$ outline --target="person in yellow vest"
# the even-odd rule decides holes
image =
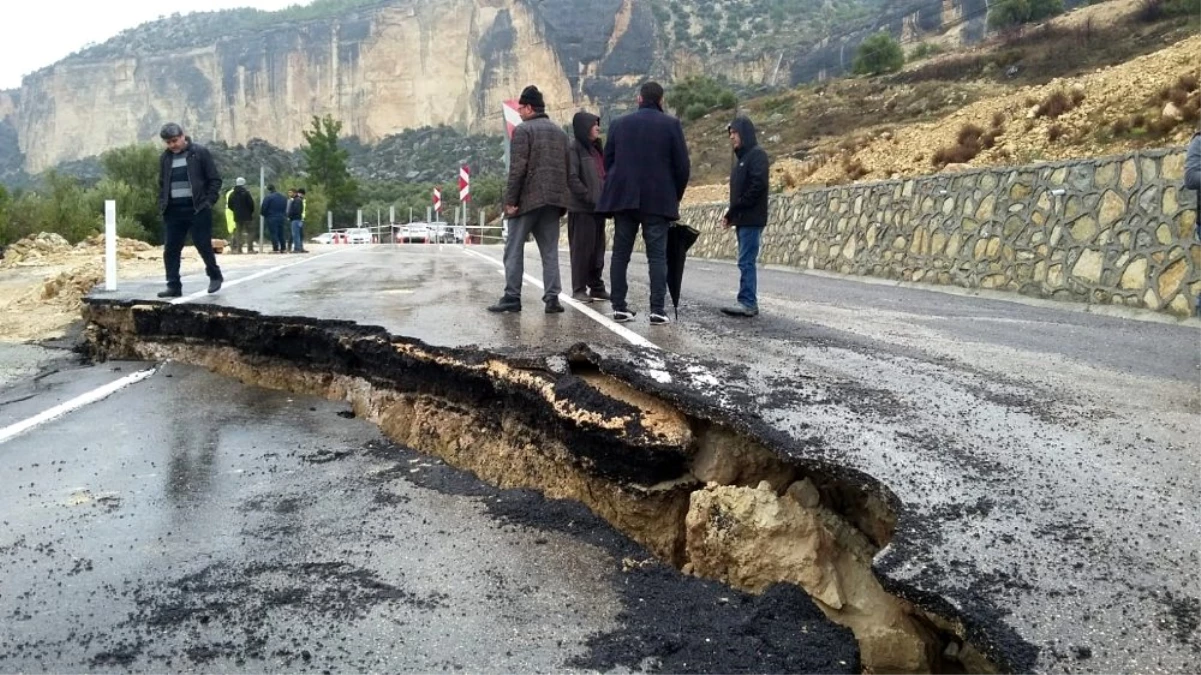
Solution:
[[[244,178],[240,177],[235,180],[235,187],[226,194],[226,221],[228,230],[232,238],[232,253],[241,254],[245,245],[246,252],[253,253],[253,243],[252,228],[256,201],[246,188],[246,182]]]

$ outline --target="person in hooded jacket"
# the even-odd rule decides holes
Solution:
[[[756,266],[763,230],[767,224],[769,183],[769,158],[765,150],[758,144],[754,125],[749,118],[739,116],[727,128],[735,156],[732,166],[730,182],[730,206],[723,218],[723,228],[735,227],[738,244],[738,262],[740,281],[736,305],[721,309],[724,313],[731,316],[753,317],[758,315]]]
[[[235,182],[235,187],[226,194],[226,213],[230,232],[233,236],[232,253],[242,254],[244,245],[247,253],[254,253],[252,227],[255,208],[255,200],[246,187],[246,178],[238,177]]]
[[[1197,192],[1197,219],[1194,237],[1201,242],[1201,130],[1193,135],[1193,141],[1189,142],[1189,149],[1188,154],[1184,156],[1184,186]]]
[[[570,253],[573,299],[585,303],[609,299],[602,276],[605,258],[605,216],[596,212],[596,206],[601,194],[605,175],[603,148],[600,141],[600,117],[582,110],[573,117],[573,138],[569,155],[568,186],[571,193],[568,208],[568,233]]]

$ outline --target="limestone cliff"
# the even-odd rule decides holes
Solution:
[[[133,29],[27,77],[18,96],[0,96],[0,158],[18,158],[30,174],[134,142],[152,140],[161,124],[174,119],[200,139],[241,145],[256,137],[288,150],[300,146],[312,116],[330,114],[343,122],[344,133],[368,143],[413,127],[448,125],[467,132],[501,133],[501,103],[534,82],[544,91],[553,118],[563,122],[581,106],[604,111],[617,101],[628,105],[634,87],[649,75],[669,81],[696,73],[721,76],[742,84],[789,85],[842,72],[863,37],[880,28],[907,37],[954,29],[971,33],[984,23],[985,0],[680,0],[669,5],[662,0],[316,0],[313,4],[275,13],[241,10],[174,16]]]
[[[501,130],[501,100],[513,98],[525,84],[537,83],[553,111],[565,113],[582,104],[592,104],[595,92],[609,94],[625,75],[646,74],[655,64],[653,26],[643,20],[636,31],[627,17],[642,12],[633,0],[590,0],[586,13],[579,11],[580,0],[393,0],[328,20],[283,25],[221,38],[212,43],[169,52],[69,59],[25,79],[18,114],[19,144],[31,173],[131,142],[150,140],[163,122],[176,119],[200,138],[242,143],[256,136],[288,149],[300,145],[311,116],[329,113],[344,122],[344,132],[369,142],[407,128],[444,124],[470,130]]]

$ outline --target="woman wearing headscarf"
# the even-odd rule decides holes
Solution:
[[[569,165],[568,185],[571,193],[568,211],[568,232],[572,278],[572,298],[581,302],[610,299],[602,278],[605,250],[605,217],[595,211],[601,193],[605,176],[602,146],[600,140],[600,120],[596,115],[581,111],[573,117],[573,138],[569,152]]]

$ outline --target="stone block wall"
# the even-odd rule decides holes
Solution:
[[[760,262],[917,282],[1011,291],[1032,296],[1081,302],[1126,305],[1186,316],[1193,314],[1201,288],[1201,248],[1195,236],[1197,193],[1183,189],[1184,149],[1142,151],[1124,156],[965,172],[841,187],[771,197],[769,225],[764,235]],[[713,258],[736,258],[736,238],[719,227],[725,204],[685,207],[681,219],[703,231],[690,255]]]

